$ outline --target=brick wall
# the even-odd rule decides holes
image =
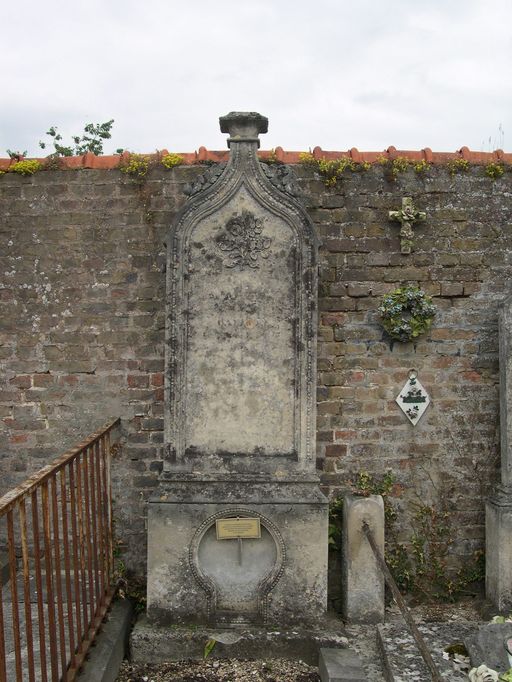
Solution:
[[[512,223],[510,171],[493,183],[478,165],[452,177],[442,166],[433,166],[423,177],[410,170],[391,182],[378,164],[365,173],[347,173],[339,188],[327,189],[312,169],[293,166],[321,240],[318,369],[318,464],[326,487],[334,494],[363,470],[379,475],[391,468],[396,475],[402,526],[406,529],[412,504],[419,499],[446,504],[458,529],[453,555],[464,556],[483,545],[483,498],[496,481],[499,451],[497,313],[499,302],[510,293]],[[185,166],[170,171],[154,169],[140,185],[116,170],[43,171],[28,179],[11,173],[0,176],[1,231],[0,236],[0,423],[2,427],[2,492],[17,483],[112,416],[122,416],[125,444],[113,464],[116,531],[126,544],[126,564],[141,570],[145,562],[145,501],[155,487],[162,466],[165,233],[185,199],[184,186],[203,171],[200,166]],[[418,284],[434,297],[438,313],[431,333],[414,344],[390,343],[378,323],[376,309],[383,294],[403,283]],[[413,367],[432,398],[432,405],[414,429],[393,402]],[[399,208],[403,196],[413,196],[416,206],[427,213],[427,220],[417,227],[413,254],[400,254],[399,225],[388,221],[388,210]]]

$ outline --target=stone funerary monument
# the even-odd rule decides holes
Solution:
[[[261,164],[257,158],[258,134],[267,132],[267,119],[257,113],[232,113],[220,119],[222,132],[229,133],[230,162],[213,168],[190,188],[190,197],[168,235],[167,281],[166,442],[168,456],[158,489],[150,501],[148,516],[148,616],[154,623],[285,623],[314,621],[325,612],[327,603],[327,501],[319,489],[315,469],[317,244],[311,221],[295,197],[289,179],[281,168]]]

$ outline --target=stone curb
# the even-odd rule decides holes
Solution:
[[[317,666],[320,648],[342,649],[348,645],[348,641],[343,632],[323,630],[285,630],[275,631],[250,626],[242,629],[214,632],[204,625],[194,628],[151,625],[143,615],[135,625],[130,636],[130,651],[132,663],[159,663],[184,659],[203,660],[206,642],[213,637],[218,641],[209,656],[213,659],[240,658],[266,659],[270,658],[299,659],[311,665]],[[226,634],[236,635],[231,643],[222,643]]]
[[[319,671],[321,682],[362,682],[366,680],[366,674],[361,659],[353,649],[321,648],[319,658]]]
[[[119,672],[120,667],[125,655],[132,618],[132,605],[128,599],[115,601],[106,621],[98,634],[81,671],[77,678],[78,682],[115,682]]]

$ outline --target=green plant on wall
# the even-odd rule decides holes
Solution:
[[[18,151],[14,151],[10,149],[7,149],[6,151],[10,159],[12,159],[18,161],[22,160],[27,156],[27,152],[26,150],[22,152]]]
[[[365,162],[361,163],[356,163],[349,157],[343,157],[336,159],[329,160],[325,158],[317,159],[310,153],[303,153],[299,155],[300,162],[305,166],[312,168],[319,173],[322,178],[324,185],[329,188],[333,188],[338,186],[345,171],[357,172],[369,170],[371,165]]]
[[[504,175],[505,170],[503,164],[499,163],[491,162],[485,166],[485,173],[490,179],[494,180]]]
[[[391,179],[395,180],[399,175],[408,171],[410,167],[410,163],[408,159],[404,157],[397,157],[391,161],[390,166],[390,173]]]
[[[114,121],[113,119],[106,122],[94,124],[88,122],[84,127],[84,132],[80,135],[73,135],[72,138],[73,143],[69,145],[60,144],[63,139],[56,126],[51,126],[45,134],[51,138],[51,143],[54,149],[53,155],[64,156],[82,155],[88,152],[98,155],[103,153],[103,141],[111,138],[111,131]],[[46,149],[49,143],[40,141],[39,145],[42,150]]]
[[[282,162],[278,160],[277,155],[275,149],[271,149],[269,153],[264,157],[259,157],[259,159],[260,163],[264,163],[270,165],[281,165]]]
[[[405,286],[396,289],[383,297],[382,302],[378,309],[381,319],[382,326],[391,338],[404,342],[414,340],[430,329],[434,317],[436,313],[436,309],[432,302],[432,298],[423,291],[417,287]]]
[[[132,153],[126,161],[119,166],[120,171],[134,178],[139,179],[144,178],[148,171],[150,166],[149,157],[146,155]]]
[[[391,159],[381,154],[377,159],[377,163],[383,167],[385,171],[385,177],[390,181],[395,181],[399,175],[407,172],[412,167],[418,172],[424,172],[429,167],[428,163],[423,166],[423,162],[414,165],[405,157],[399,156],[393,159]]]
[[[469,161],[465,159],[459,158],[457,159],[453,159],[447,162],[446,167],[451,176],[454,176],[455,174],[468,172],[469,168]]]
[[[165,168],[170,169],[177,166],[181,165],[184,161],[183,157],[175,153],[170,153],[163,156],[161,160],[161,163]]]
[[[41,170],[42,166],[40,162],[34,159],[31,160],[27,159],[18,161],[9,167],[8,172],[20,174],[25,176],[32,175],[40,170]]]
[[[431,167],[431,164],[429,163],[424,159],[421,159],[423,160],[414,163],[413,166],[414,170],[418,175],[422,175],[429,171]]]

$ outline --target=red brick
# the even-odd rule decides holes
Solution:
[[[64,384],[70,385],[74,385],[78,383],[79,380],[77,375],[65,375],[60,377],[59,378],[59,383]]]
[[[129,388],[145,388],[149,387],[149,377],[146,375],[127,375],[127,383]]]
[[[25,433],[20,433],[22,434],[15,434],[11,435],[9,439],[10,443],[14,444],[25,443],[29,440],[29,434]]]
[[[326,446],[325,453],[326,457],[341,457],[347,455],[347,445],[343,444],[331,444]]]
[[[342,430],[336,430],[334,433],[334,438],[337,442],[339,440],[343,441],[347,440],[351,440],[357,437],[357,431],[350,429],[346,429]]]
[[[46,387],[54,383],[55,383],[55,378],[53,375],[46,373],[39,374],[34,374],[32,378],[33,382],[33,386],[37,388]]]
[[[473,382],[481,382],[483,378],[481,374],[476,371],[467,371],[469,372],[464,372],[462,373],[462,377],[466,380]]]
[[[347,318],[347,314],[339,312],[337,313],[326,313],[322,314],[321,319],[321,324],[327,326],[342,325],[346,322]]]
[[[19,375],[9,379],[9,383],[17,387],[18,388],[23,389],[30,388],[32,384],[32,377],[29,375]]]

